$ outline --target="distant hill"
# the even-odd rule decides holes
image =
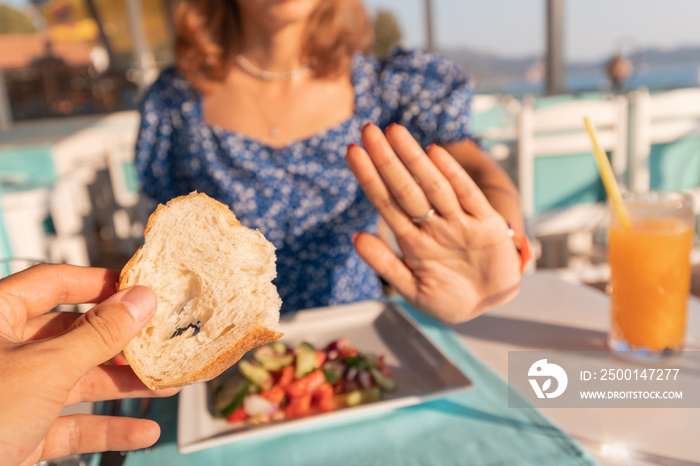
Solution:
[[[518,81],[540,81],[543,77],[544,70],[543,65],[544,57],[538,56],[532,56],[520,58],[507,58],[491,53],[463,48],[446,48],[439,51],[463,67],[477,84],[486,84],[489,88],[499,87],[499,83]],[[700,68],[700,46],[696,47],[686,47],[669,50],[653,48],[644,49],[629,56],[638,71],[679,68]],[[582,62],[572,62],[567,65],[567,75],[601,75],[608,59],[601,60]]]
[[[446,48],[439,51],[443,55],[451,59],[464,68],[472,78],[478,81],[488,79],[519,78],[524,78],[529,70],[538,65],[543,60],[539,57],[535,56],[514,59],[502,57],[491,53],[472,50],[464,48],[458,49]]]
[[[641,55],[642,61],[650,66],[669,65],[674,66],[679,64],[692,62],[700,64],[700,47],[685,47],[672,50],[648,49],[642,51]]]

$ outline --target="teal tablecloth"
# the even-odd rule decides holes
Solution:
[[[466,349],[452,329],[412,309],[407,310],[417,320],[431,340],[438,344],[475,383],[475,390],[421,405],[398,409],[379,416],[301,430],[297,432],[248,440],[185,455],[178,454],[176,442],[177,397],[153,401],[150,417],[158,421],[163,429],[160,441],[151,449],[128,453],[124,466],[233,465],[239,466],[258,465],[338,466],[345,465],[539,465],[591,465],[596,463],[583,449],[535,408],[517,409],[508,407],[508,385]]]

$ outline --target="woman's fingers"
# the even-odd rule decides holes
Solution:
[[[453,188],[406,128],[397,124],[393,124],[386,129],[386,138],[417,182],[432,206],[443,216],[451,216],[457,213],[461,213],[462,209]],[[431,146],[428,151],[432,150],[435,146]]]
[[[28,319],[47,312],[59,304],[98,303],[115,293],[118,280],[118,273],[107,269],[83,267],[63,264],[41,264],[0,280],[0,297],[4,300],[9,300],[23,304],[18,312],[24,313]]]
[[[56,337],[35,343],[38,351],[47,350],[55,355],[57,376],[71,388],[92,368],[101,364],[120,352],[143,327],[156,311],[156,297],[148,287],[136,286],[115,294],[78,318],[68,331]]]
[[[396,235],[403,235],[413,230],[414,226],[411,220],[400,206],[398,206],[378,172],[377,169],[365,150],[357,145],[352,145],[348,147],[346,159],[347,163],[357,180],[360,186],[379,213]]]
[[[392,251],[382,240],[371,234],[363,232],[358,232],[354,239],[354,244],[359,256],[382,277],[400,293],[405,297],[410,300],[416,295],[416,284],[415,279],[412,273],[408,268]]]
[[[433,146],[427,154],[452,187],[461,206],[464,211],[476,217],[481,218],[493,214],[493,209],[480,188],[467,173],[461,165],[452,157],[448,151],[439,146]]]
[[[397,236],[401,236],[415,228],[415,219],[423,218],[434,209],[444,217],[453,217],[464,212],[482,216],[492,210],[490,205],[477,186],[464,169],[445,149],[435,145],[428,148],[428,157],[406,128],[395,124],[387,128],[386,137],[376,125],[368,124],[362,129],[362,138],[366,151],[354,144],[348,148],[347,161],[364,192]]]
[[[85,374],[69,394],[65,404],[67,406],[86,401],[91,402],[125,398],[165,397],[176,394],[180,389],[171,389],[154,391],[147,388],[129,366],[121,366],[114,365],[96,367]]]
[[[376,125],[368,124],[362,129],[362,141],[374,164],[376,169],[392,196],[409,217],[417,218],[425,215],[432,207],[425,194],[411,173],[397,156],[394,149],[380,129]]]
[[[149,447],[157,441],[160,435],[160,429],[157,423],[151,420],[103,416],[76,414],[58,418],[50,429],[42,442],[30,457],[30,461],[35,462],[77,454],[102,451],[118,451],[131,450]]]

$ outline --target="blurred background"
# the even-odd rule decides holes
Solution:
[[[700,32],[695,23],[700,14],[700,4],[691,0],[619,0],[613,3],[597,0],[586,2],[534,0],[499,0],[488,2],[452,0],[364,0],[376,20],[377,40],[375,51],[384,54],[395,44],[434,50],[449,57],[465,68],[479,93],[503,93],[517,96],[547,93],[546,71],[549,16],[558,23],[556,52],[561,60],[563,84],[557,92],[573,93],[611,89],[613,85],[605,70],[610,59],[619,54],[631,62],[632,67],[624,88],[645,86],[651,89],[665,89],[698,85],[700,78]],[[3,0],[0,4],[0,58],[13,121],[59,116],[101,113],[132,108],[138,103],[138,91],[155,78],[159,69],[172,64],[173,7],[177,0]]]
[[[555,268],[570,278],[603,287],[608,273],[605,254],[605,195],[588,142],[581,139],[583,114],[592,115],[621,184],[633,190],[682,189],[697,195],[700,176],[700,3],[692,0],[591,0],[584,2],[561,0],[364,0],[375,21],[375,54],[384,55],[397,45],[430,49],[454,60],[472,77],[476,92],[473,104],[473,132],[489,155],[502,164],[518,185],[537,259],[532,268]],[[145,219],[153,206],[140,195],[132,161],[140,96],[163,68],[173,64],[173,9],[178,0],[0,0],[0,254],[4,274],[12,269],[11,259],[60,262],[120,268],[140,244]],[[556,140],[539,140],[555,134]]]

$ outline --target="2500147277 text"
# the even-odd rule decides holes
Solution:
[[[580,371],[580,380],[585,381],[593,380],[608,381],[675,381],[678,377],[680,369],[676,368],[656,368],[634,369],[628,368],[624,369],[603,368],[599,372],[595,372],[586,370]]]

